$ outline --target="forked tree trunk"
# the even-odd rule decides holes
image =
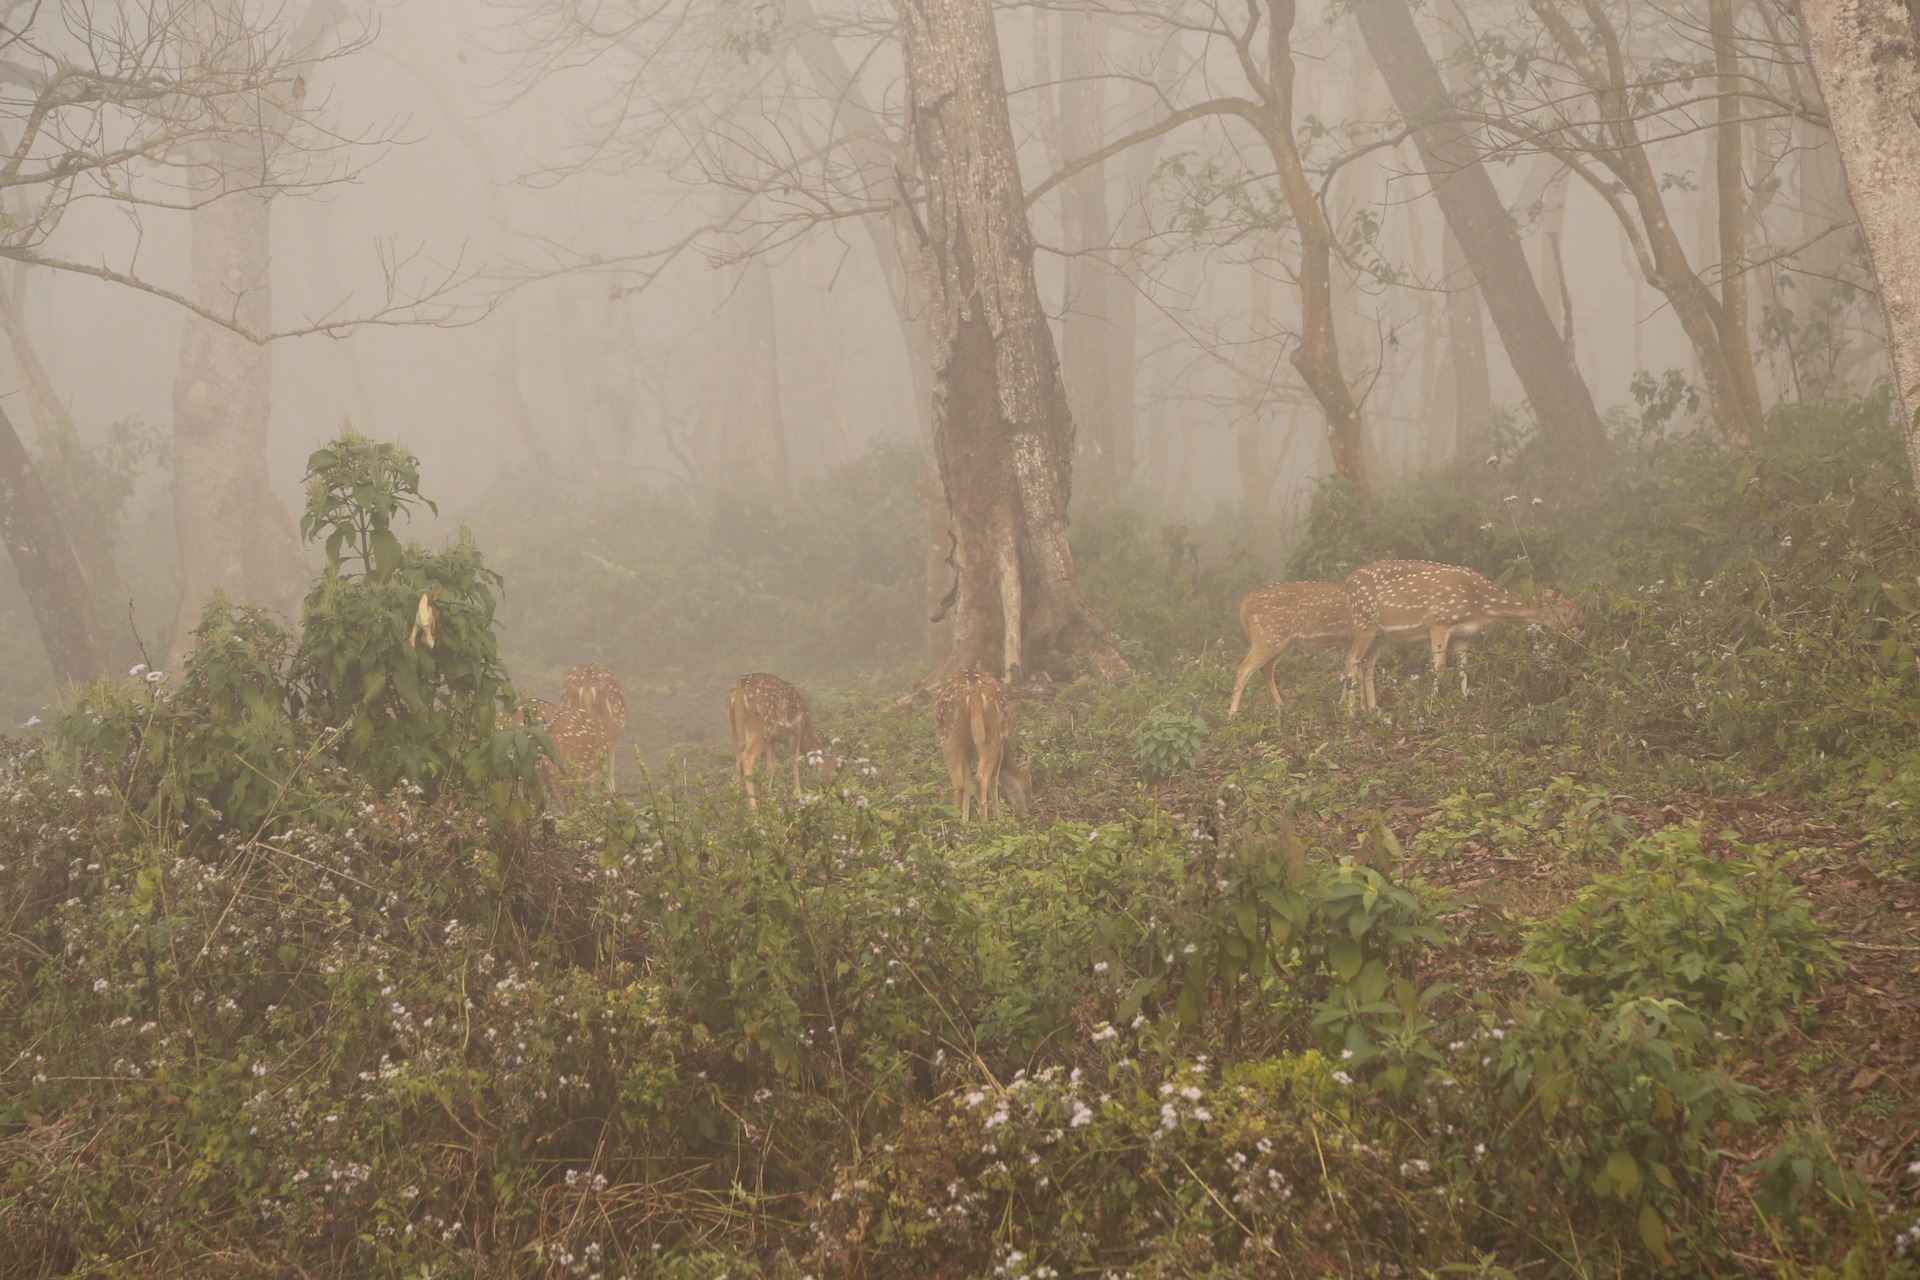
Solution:
[[[1294,135],[1294,70],[1290,34],[1296,14],[1295,0],[1268,0],[1269,44],[1268,87],[1258,125],[1274,162],[1281,191],[1294,220],[1301,247],[1299,278],[1302,333],[1289,358],[1325,413],[1335,474],[1346,482],[1363,512],[1370,510],[1371,486],[1366,467],[1366,422],[1342,368],[1334,318],[1331,254],[1333,234],[1300,157]]]
[[[1358,0],[1355,10],[1366,44],[1390,87],[1400,113],[1414,128],[1414,139],[1448,225],[1472,269],[1514,369],[1534,409],[1546,447],[1567,464],[1590,468],[1609,466],[1604,427],[1587,386],[1560,339],[1558,325],[1541,299],[1513,222],[1481,164],[1466,125],[1457,120],[1445,87],[1404,0]]]
[[[1631,86],[1626,83],[1625,58],[1618,30],[1597,0],[1582,0],[1595,40],[1577,30],[1559,8],[1559,0],[1527,0],[1562,53],[1579,74],[1601,117],[1597,130],[1605,140],[1605,148],[1591,154],[1616,177],[1638,212],[1639,229],[1629,228],[1646,278],[1668,298],[1698,361],[1716,428],[1727,441],[1741,447],[1751,442],[1762,421],[1749,354],[1745,371],[1736,368],[1746,342],[1728,343],[1730,326],[1746,318],[1724,316],[1719,300],[1691,266],[1667,208],[1663,184],[1636,126]],[[1623,205],[1614,201],[1616,216],[1631,221]]]
[[[1073,565],[1066,534],[1074,431],[1051,334],[1034,284],[1032,239],[1025,211],[992,12],[987,0],[899,0],[912,136],[925,186],[924,250],[932,305],[927,309],[936,375],[934,440],[954,536],[955,646],[922,688],[961,666],[978,666],[1014,680],[1025,670],[1059,671],[1070,654],[1084,650],[1098,674],[1122,677],[1129,669],[1086,598]]]
[[[1802,40],[1821,90],[1878,287],[1893,378],[1894,403],[1905,439],[1916,490],[1920,492],[1920,427],[1915,427],[1913,392],[1920,384],[1920,223],[1913,212],[1920,207],[1920,56],[1916,23],[1907,9],[1895,4],[1863,5],[1843,0],[1799,0]]]
[[[62,685],[87,682],[105,675],[106,648],[98,621],[93,590],[61,523],[58,507],[33,466],[29,454],[4,411],[0,409],[0,541],[6,546],[37,626],[56,681]]]
[[[184,656],[204,605],[219,591],[234,603],[259,603],[293,615],[306,573],[293,520],[270,487],[267,458],[273,363],[270,348],[192,314],[185,320],[174,392],[173,484],[182,576],[182,596],[171,644],[174,660]],[[271,331],[270,198],[242,190],[204,204],[191,215],[192,298],[259,335]]]

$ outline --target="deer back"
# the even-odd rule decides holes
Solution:
[[[1003,740],[1009,718],[1005,696],[998,681],[989,673],[973,668],[966,668],[957,672],[942,684],[934,703],[936,728],[943,745],[959,746],[975,752],[988,743]]]
[[[1539,616],[1540,608],[1492,583],[1482,575],[1465,567],[1421,561],[1385,561],[1367,565],[1348,578],[1359,614],[1388,632],[1417,632],[1432,626],[1462,626],[1497,621],[1527,620]]]
[[[1277,644],[1295,641],[1328,644],[1344,642],[1365,625],[1354,605],[1352,593],[1346,583],[1304,581],[1273,584],[1252,592],[1243,600],[1240,612],[1243,628],[1251,644]]]
[[[616,742],[623,732],[627,717],[628,707],[623,685],[610,668],[598,663],[577,665],[568,673],[563,692],[563,705],[583,710],[602,725],[609,743]]]
[[[586,709],[572,707],[563,709],[545,726],[559,760],[571,768],[580,769],[598,762],[608,751],[608,742],[603,726]]]

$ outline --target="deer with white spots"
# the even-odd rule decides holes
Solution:
[[[1255,669],[1262,672],[1279,717],[1284,712],[1283,700],[1274,681],[1274,667],[1279,658],[1294,644],[1350,649],[1358,635],[1368,628],[1355,607],[1347,584],[1310,581],[1278,583],[1254,591],[1243,600],[1239,616],[1250,647],[1238,670],[1229,709],[1229,719],[1237,713],[1243,691]]]
[[[1465,645],[1488,626],[1508,622],[1545,622],[1563,631],[1576,631],[1583,625],[1577,605],[1551,589],[1542,590],[1538,602],[1530,602],[1501,588],[1471,569],[1431,562],[1403,560],[1374,562],[1356,571],[1345,580],[1364,628],[1355,635],[1348,657],[1348,680],[1358,677],[1367,710],[1377,709],[1373,671],[1384,643],[1430,644],[1435,673],[1445,668],[1450,647],[1460,649],[1461,690],[1466,692]]]
[[[795,796],[801,796],[800,764],[803,758],[812,763],[822,783],[832,780],[839,762],[827,743],[814,732],[806,699],[794,686],[779,677],[763,673],[751,673],[738,678],[728,693],[728,714],[737,770],[746,792],[750,810],[758,810],[752,776],[762,754],[767,754],[771,765],[771,747],[775,740],[784,739],[791,753]]]
[[[944,681],[935,699],[934,709],[937,733],[955,791],[962,822],[971,822],[972,787],[977,782],[983,819],[991,821],[998,819],[1000,797],[1005,797],[1016,818],[1026,815],[1033,791],[1032,772],[1023,752],[1010,742],[1012,726],[1006,698],[997,679],[988,672],[965,667]],[[975,764],[974,777],[969,778],[969,760]]]
[[[562,699],[564,707],[581,710],[598,725],[602,732],[608,793],[616,790],[615,767],[615,750],[623,734],[627,718],[628,706],[623,684],[606,665],[592,663],[575,666],[566,678]]]
[[[523,724],[544,729],[553,743],[558,762],[543,756],[537,761],[536,770],[544,796],[562,815],[572,811],[571,799],[563,783],[567,777],[581,777],[590,781],[598,776],[602,762],[610,751],[603,725],[586,711],[576,707],[564,707],[535,697],[523,707],[519,717]]]

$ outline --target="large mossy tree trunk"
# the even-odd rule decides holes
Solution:
[[[1029,670],[1061,674],[1070,656],[1083,652],[1098,675],[1121,677],[1130,670],[1084,594],[1068,547],[1067,526],[1074,434],[1057,355],[1033,278],[1033,246],[1017,164],[998,44],[989,0],[899,0],[912,137],[926,194],[919,238],[931,303],[927,312],[935,372],[934,437],[952,536],[954,647],[920,689],[964,665],[980,667],[1013,681]]]

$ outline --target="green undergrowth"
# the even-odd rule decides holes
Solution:
[[[1475,645],[1466,694],[1409,650],[1382,661],[1380,716],[1348,717],[1330,651],[1282,659],[1283,713],[1256,696],[1229,722],[1239,594],[1263,576],[1229,523],[1175,530],[1107,512],[1077,531],[1076,554],[1138,677],[1020,685],[1011,712],[1039,790],[1029,819],[961,827],[925,704],[892,707],[888,669],[911,670],[922,584],[911,459],[878,459],[818,503],[825,522],[676,523],[668,500],[619,527],[582,506],[575,567],[534,588],[519,652],[549,675],[606,623],[666,691],[769,666],[802,679],[845,764],[831,789],[745,811],[724,750],[683,751],[550,824],[484,755],[508,686],[488,613],[496,570],[517,602],[527,575],[466,545],[435,554],[344,533],[300,636],[231,611],[210,620],[203,657],[172,680],[95,690],[61,742],[6,743],[0,774],[0,1275],[1035,1277],[1915,1275],[1915,1186],[1901,1165],[1900,1082],[1870,1073],[1832,995],[1862,953],[1810,887],[1844,860],[1862,898],[1910,893],[1920,857],[1920,702],[1910,638],[1920,567],[1894,435],[1874,405],[1780,420],[1753,455],[1729,456],[1699,439],[1622,439],[1622,472],[1584,499],[1561,495],[1525,451],[1455,474],[1443,503],[1383,494],[1365,531],[1320,509],[1300,556],[1431,555],[1570,590],[1588,620],[1580,635],[1509,626]],[[835,658],[831,638],[862,605],[834,538],[898,608]],[[686,610],[700,547],[720,551],[711,611]],[[443,608],[445,657],[413,633],[423,598]],[[1863,1151],[1838,1120],[1878,1113],[1886,1140]],[[393,632],[361,654],[359,610]],[[1474,543],[1511,508],[1512,546]],[[506,539],[529,567],[561,557]]]

